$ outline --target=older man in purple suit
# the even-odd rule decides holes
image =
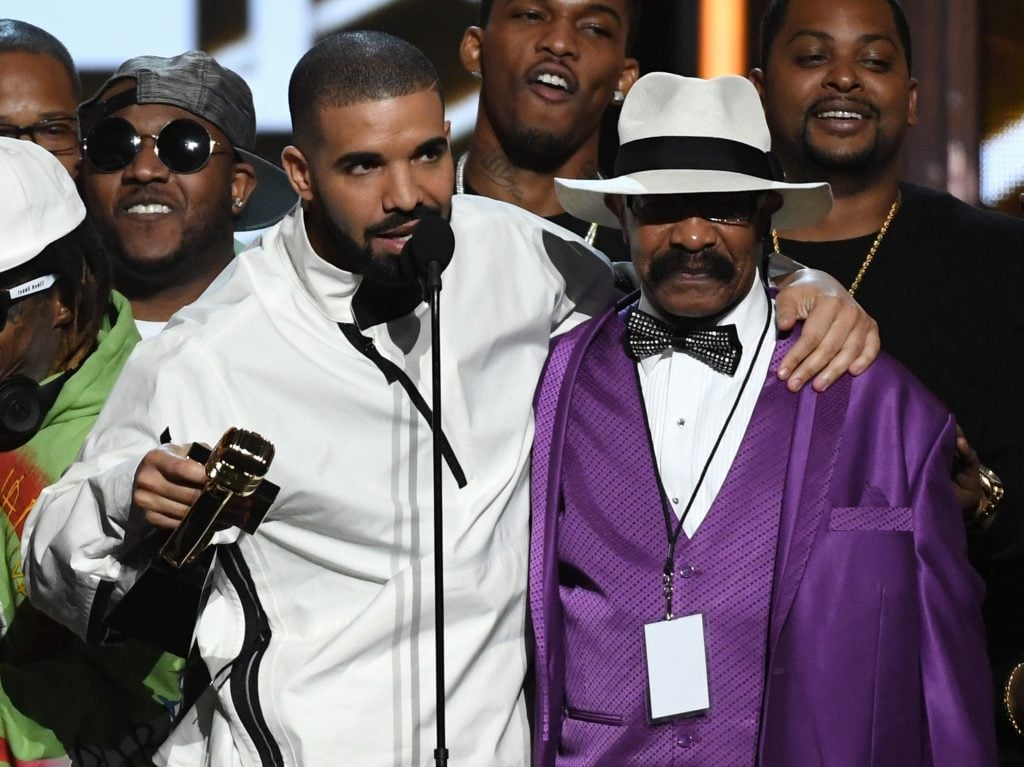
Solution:
[[[614,179],[558,182],[561,202],[575,216],[623,228],[642,287],[639,298],[580,327],[556,343],[538,395],[530,601],[536,642],[537,693],[535,764],[560,767],[654,765],[837,767],[994,764],[994,738],[980,609],[982,585],[966,561],[963,521],[948,478],[956,447],[953,417],[905,370],[885,356],[858,378],[845,377],[824,393],[789,393],[772,372],[795,337],[776,336],[771,295],[758,274],[762,242],[772,223],[783,229],[813,223],[831,204],[827,184],[784,184],[773,171],[768,130],[754,87],[738,76],[704,81],[656,72],[638,81],[627,98],[619,124],[622,142]]]

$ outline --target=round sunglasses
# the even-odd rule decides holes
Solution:
[[[215,147],[227,145],[212,138],[206,128],[196,121],[185,118],[176,119],[163,126],[158,134],[140,134],[129,121],[118,117],[107,117],[98,122],[88,133],[83,143],[83,151],[86,158],[93,167],[102,172],[115,172],[128,166],[142,148],[144,139],[153,138],[155,154],[170,171],[181,174],[195,173],[205,167],[210,157],[215,154],[234,154],[229,151],[215,151]]]

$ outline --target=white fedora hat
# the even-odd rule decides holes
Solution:
[[[760,99],[752,83],[743,77],[731,75],[705,80],[655,71],[637,80],[625,99],[618,124],[620,143],[613,178],[592,180],[556,179],[556,193],[564,208],[575,217],[619,229],[617,217],[605,206],[604,195],[678,194],[776,190],[783,198],[783,205],[773,216],[773,225],[781,230],[816,224],[832,207],[831,191],[827,183],[785,183],[770,150],[770,136]]]
[[[48,245],[75,229],[85,217],[85,209],[72,180],[64,166],[46,150],[29,141],[0,137],[0,187],[3,191],[0,202],[0,272],[4,272],[28,262],[36,256]]]

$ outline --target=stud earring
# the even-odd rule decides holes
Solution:
[[[615,90],[613,94],[612,103],[616,105],[620,105],[624,102],[625,96],[624,92],[620,90]]]
[[[244,207],[246,201],[240,198],[234,198],[233,203],[235,207],[240,208]]]
[[[482,79],[482,73],[480,69],[477,69],[470,72],[471,76],[477,79]]]

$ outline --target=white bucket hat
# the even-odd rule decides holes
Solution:
[[[832,208],[831,192],[828,183],[784,183],[774,157],[770,153],[770,136],[760,99],[753,84],[744,77],[729,75],[707,80],[657,72],[640,77],[630,90],[624,102],[618,124],[620,143],[613,178],[592,180],[556,179],[556,192],[563,207],[575,217],[609,227],[621,228],[616,216],[605,206],[604,195],[682,194],[773,190],[783,197],[783,205],[773,216],[773,226],[783,230],[816,224]]]
[[[48,245],[75,229],[85,219],[85,208],[79,196],[74,183],[64,166],[50,153],[30,141],[0,137],[0,211],[0,273],[18,267],[34,258]]]

